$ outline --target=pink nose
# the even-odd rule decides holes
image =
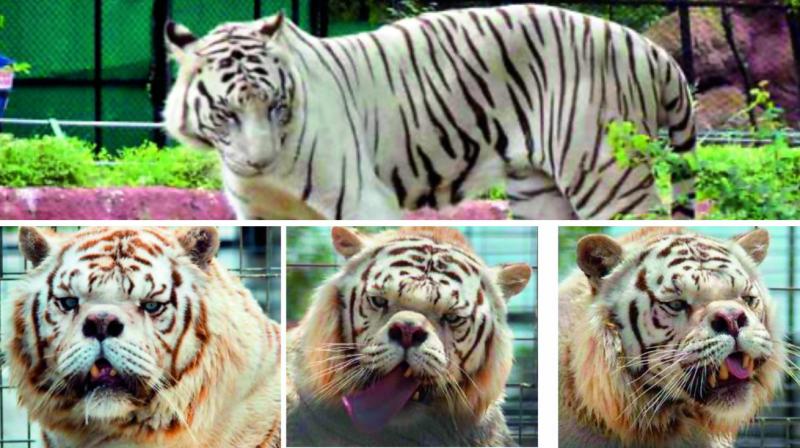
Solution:
[[[735,338],[741,328],[747,325],[747,318],[743,310],[739,309],[729,310],[719,311],[715,313],[711,322],[711,326],[714,331],[718,333],[726,333]]]
[[[389,330],[389,338],[401,345],[405,349],[422,344],[426,340],[428,333],[423,328],[416,324],[407,322],[397,322],[392,325]]]

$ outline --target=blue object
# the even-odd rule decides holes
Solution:
[[[15,61],[3,55],[0,55],[0,118],[3,118],[5,110],[8,103],[8,98],[13,86],[13,80],[14,74],[10,67]]]

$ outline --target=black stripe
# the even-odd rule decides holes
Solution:
[[[317,138],[315,137],[311,148],[310,157],[307,166],[306,180],[306,184],[303,192],[302,199],[305,203],[310,196],[312,189],[312,184],[313,162],[317,145]]]
[[[343,203],[345,195],[346,179],[346,166],[347,160],[345,155],[342,160],[341,175],[340,181],[341,185],[339,196],[337,201],[336,210],[336,219],[341,221],[342,217],[342,213]]]

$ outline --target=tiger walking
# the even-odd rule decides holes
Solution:
[[[240,218],[400,218],[403,211],[424,207],[443,208],[475,196],[504,180],[515,218],[601,219],[646,212],[658,201],[648,166],[618,167],[605,137],[608,123],[618,120],[632,121],[640,131],[652,135],[666,127],[675,151],[689,151],[695,144],[695,123],[689,87],[679,67],[665,51],[633,31],[608,21],[549,6],[519,5],[496,8],[468,9],[425,14],[388,25],[373,32],[318,40],[279,15],[252,22],[223,24],[199,39],[183,26],[169,23],[166,34],[181,69],[166,105],[165,115],[168,132],[186,144],[218,150],[222,160],[225,190]]]

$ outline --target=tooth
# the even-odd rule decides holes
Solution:
[[[414,401],[418,401],[420,397],[420,392],[418,391],[416,391],[413,396],[412,398]]]
[[[117,371],[115,369],[111,369],[110,372],[110,376],[115,377],[117,375]]]
[[[716,387],[717,383],[717,377],[716,373],[712,372],[708,379],[708,381],[711,387],[714,388]]]
[[[413,373],[411,367],[410,367],[403,373],[404,378],[406,378],[410,377]]]
[[[90,374],[92,378],[97,378],[100,374],[100,369],[95,365],[94,365],[91,367]]]
[[[722,382],[723,381],[727,380],[729,376],[729,372],[726,363],[725,365],[724,361],[719,370],[719,378]]]
[[[743,354],[742,360],[742,364],[745,369],[749,371],[751,370],[750,366],[752,361],[752,358],[747,354]]]

